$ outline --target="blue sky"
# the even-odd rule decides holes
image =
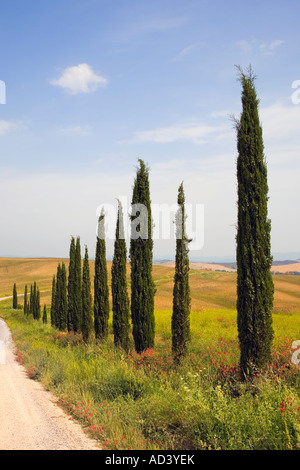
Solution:
[[[272,221],[272,248],[274,253],[299,252],[300,224],[295,207],[299,205],[300,104],[292,100],[292,83],[300,79],[299,1],[269,1],[135,0],[65,0],[40,1],[3,0],[1,4],[0,29],[0,79],[6,84],[6,103],[0,105],[0,194],[2,203],[1,254],[21,256],[68,256],[70,235],[79,235],[93,258],[95,247],[96,210],[103,203],[115,204],[116,197],[127,196],[130,201],[137,160],[142,157],[149,165],[152,202],[158,204],[176,202],[177,188],[184,181],[187,202],[204,206],[204,243],[202,249],[191,251],[191,258],[235,257],[236,195],[236,138],[229,116],[241,112],[240,89],[235,65],[246,67],[251,63],[255,73],[268,167],[270,193],[269,214]],[[153,257],[174,257],[174,241],[156,240]],[[108,258],[112,253],[112,240],[108,240]]]

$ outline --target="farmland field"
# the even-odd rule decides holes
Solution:
[[[192,302],[191,333],[188,356],[180,367],[174,368],[171,353],[171,333],[170,329],[174,267],[153,265],[153,274],[157,290],[155,300],[156,339],[154,349],[139,355],[132,349],[126,354],[113,346],[111,319],[109,339],[98,345],[93,340],[88,346],[82,343],[80,336],[57,331],[39,321],[24,318],[23,309],[11,310],[11,299],[0,302],[0,315],[10,326],[17,349],[17,356],[31,378],[39,380],[60,399],[61,406],[93,436],[97,438],[102,448],[109,449],[300,449],[300,393],[299,366],[291,362],[293,341],[300,339],[300,276],[282,275],[274,276],[275,287],[273,360],[264,374],[256,376],[251,383],[240,383],[238,371],[239,355],[236,324],[236,274],[191,269],[190,280]],[[23,294],[25,286],[36,281],[41,291],[41,304],[47,304],[49,314],[52,278],[60,261],[69,261],[50,258],[40,259],[15,259],[1,258],[0,263],[0,297],[12,295],[13,282],[17,284],[18,294]],[[109,282],[111,263],[108,263]],[[93,275],[93,261],[89,262]],[[128,265],[128,285],[130,289],[129,269]],[[23,298],[18,302],[22,306]]]
[[[25,259],[11,258],[0,258],[0,297],[12,295],[12,286],[15,281],[20,295],[24,292],[25,284],[29,287],[35,280],[41,291],[51,291],[52,278],[56,271],[59,262],[64,262],[68,267],[68,259],[48,258],[29,258]],[[193,311],[202,311],[207,308],[214,309],[235,309],[236,299],[236,274],[192,269],[190,273],[190,282],[192,302],[191,306]],[[275,289],[274,312],[285,314],[300,314],[300,276],[286,275],[276,275],[274,279]],[[155,298],[155,309],[172,310],[172,296],[174,267],[157,265],[153,264],[153,275],[157,290]],[[50,292],[43,292],[42,298],[49,306],[51,301]],[[111,275],[111,262],[108,262],[108,277],[110,283]],[[93,277],[94,267],[94,261],[90,260],[91,277]],[[130,268],[128,264],[127,276],[130,288]]]

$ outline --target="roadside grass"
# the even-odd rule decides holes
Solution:
[[[132,344],[128,354],[114,347],[111,322],[109,339],[98,345],[93,339],[89,345],[84,345],[80,336],[54,330],[50,325],[25,317],[22,310],[12,310],[10,300],[0,303],[0,316],[9,324],[16,347],[16,357],[25,368],[29,377],[39,381],[58,398],[60,405],[72,419],[76,420],[95,438],[103,449],[223,449],[227,450],[266,449],[300,449],[300,388],[299,367],[291,362],[291,345],[300,335],[300,314],[274,314],[274,324],[275,336],[273,350],[273,359],[266,372],[245,383],[240,381],[238,365],[239,353],[237,337],[235,309],[221,308],[191,312],[191,338],[188,355],[181,365],[175,368],[172,361],[170,327],[171,309],[156,309],[156,343],[154,349],[136,355]]]

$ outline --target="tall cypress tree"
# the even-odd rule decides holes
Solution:
[[[82,287],[81,254],[81,250],[80,239],[81,238],[77,237],[75,246],[74,281],[74,312],[72,321],[73,325],[73,330],[75,333],[81,331],[82,313]]]
[[[149,182],[149,171],[144,162],[139,158],[139,166],[134,184],[132,200],[131,229],[130,251],[131,271],[131,311],[134,341],[136,351],[140,353],[154,346],[155,334],[154,302],[155,288],[152,276],[152,260],[153,254],[152,225],[151,206]]]
[[[29,313],[32,314],[33,314],[33,287],[31,283],[30,293],[29,306]]]
[[[188,245],[191,240],[187,238],[185,226],[186,215],[185,210],[185,198],[183,184],[181,184],[178,191],[178,203],[179,207],[176,216],[176,249],[175,270],[173,294],[173,309],[171,325],[172,335],[172,350],[175,363],[179,364],[186,354],[188,341],[190,337],[190,305],[191,301],[190,297],[189,276],[189,268]]]
[[[68,316],[67,327],[69,332],[75,329],[73,325],[74,321],[75,299],[76,294],[75,289],[76,289],[75,276],[75,261],[76,251],[75,240],[72,236],[70,246],[69,261],[68,284]]]
[[[56,277],[55,275],[53,276],[52,285],[51,306],[50,315],[51,322],[51,326],[54,327],[56,326],[56,316],[55,312],[56,304]]]
[[[35,319],[38,320],[40,319],[41,315],[40,297],[40,292],[38,288],[37,287],[36,296],[35,315]]]
[[[55,293],[55,327],[61,331],[65,331],[67,326],[67,315],[68,311],[67,306],[67,287],[66,272],[66,268],[64,262],[60,265],[59,263],[57,270],[56,282]]]
[[[90,336],[92,328],[92,298],[91,293],[90,270],[89,265],[88,250],[86,246],[85,251],[85,255],[83,264],[82,287],[82,322],[81,326],[82,336],[85,343],[88,343]]]
[[[42,320],[44,324],[47,324],[47,309],[46,304],[44,304],[43,311],[43,315]]]
[[[109,306],[109,294],[108,281],[106,257],[106,249],[104,223],[104,214],[103,211],[99,218],[98,225],[98,233],[96,246],[95,263],[94,288],[94,326],[96,339],[99,340],[106,338],[108,334]]]
[[[28,300],[27,295],[28,297],[27,290],[27,285],[25,285],[24,300],[24,314],[27,315],[28,315],[29,311]]]
[[[33,318],[36,319],[37,305],[37,288],[36,281],[34,281],[33,289],[32,304],[32,310]]]
[[[121,202],[118,200],[118,215],[116,229],[116,236],[114,246],[114,254],[112,263],[111,274],[112,301],[113,319],[114,344],[127,350],[129,343],[129,298],[127,288],[126,270],[127,258],[127,253],[124,229],[123,212]]]
[[[13,300],[12,307],[13,309],[17,309],[18,306],[17,291],[16,283],[14,283],[13,290]]]
[[[242,113],[240,119],[236,122],[238,155],[237,164],[238,201],[237,248],[237,311],[238,333],[240,348],[240,365],[243,376],[252,375],[255,370],[263,368],[271,358],[271,347],[273,339],[272,314],[274,287],[270,269],[272,264],[270,236],[271,226],[267,210],[268,195],[267,168],[264,153],[263,137],[259,117],[258,106],[259,102],[254,83],[255,78],[250,68],[247,75],[239,68],[239,76],[242,86]]]
[[[59,320],[59,327],[60,331],[65,331],[67,327],[68,306],[67,303],[67,280],[66,267],[64,262],[62,262],[61,270],[60,275],[61,288],[60,289],[60,299]]]
[[[56,281],[55,292],[55,328],[58,329],[60,328],[60,308],[61,288],[61,267],[60,262],[57,267]]]

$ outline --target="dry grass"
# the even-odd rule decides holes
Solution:
[[[68,259],[50,258],[22,259],[12,258],[0,258],[0,297],[12,295],[13,283],[17,283],[18,294],[23,294],[26,283],[30,289],[30,284],[36,281],[41,291],[51,290],[52,278],[56,271],[58,263],[64,261],[68,268]],[[236,274],[219,272],[195,270],[191,268],[190,275],[190,282],[193,311],[201,311],[207,309],[235,309],[236,301]],[[286,275],[275,275],[274,279],[275,289],[274,312],[287,314],[300,313],[300,276]],[[155,300],[155,309],[160,310],[172,310],[172,296],[174,267],[170,266],[153,265],[153,275],[157,289]],[[50,292],[41,292],[41,302],[50,305],[51,297]],[[111,279],[111,262],[108,262],[108,272],[109,284]],[[94,261],[90,260],[90,266],[92,279],[94,271]],[[128,264],[127,276],[130,290],[130,266]]]

